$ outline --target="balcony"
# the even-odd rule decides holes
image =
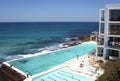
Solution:
[[[98,37],[98,45],[104,45],[104,36],[100,35]]]
[[[109,32],[109,35],[120,35],[120,30],[109,30],[112,32]]]
[[[108,20],[113,21],[120,21],[120,9],[113,9],[115,10],[110,10],[110,19]]]
[[[110,60],[118,60],[119,58],[119,51],[113,50],[108,50],[108,55]]]
[[[98,41],[98,45],[104,45],[104,41]]]
[[[110,24],[109,33],[109,35],[120,35],[120,24]]]
[[[120,42],[109,41],[111,42],[108,43],[108,47],[118,49],[120,49]]]
[[[120,16],[118,17],[112,17],[111,16],[110,21],[120,21]]]
[[[109,56],[109,59],[112,60],[118,60],[120,58],[116,56]]]
[[[98,49],[97,54],[99,56],[103,56],[103,48],[99,47],[96,49]]]

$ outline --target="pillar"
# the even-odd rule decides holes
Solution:
[[[96,58],[98,55],[98,45],[96,48]]]
[[[119,50],[119,56],[118,54],[119,57],[119,61],[120,59],[120,52]]]

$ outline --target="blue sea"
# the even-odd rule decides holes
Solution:
[[[10,23],[0,23],[0,62],[2,62],[8,60],[17,58],[21,58],[27,55],[32,54],[34,55],[35,53],[40,52],[41,49],[47,49],[52,50],[56,48],[62,43],[66,42],[66,38],[77,37],[75,36],[84,35],[88,35],[92,32],[94,31],[98,31],[99,27],[98,26],[98,22],[12,22]]]

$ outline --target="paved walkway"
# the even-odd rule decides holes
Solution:
[[[82,74],[85,75],[89,76],[93,78],[96,78],[102,74],[103,74],[104,71],[102,70],[97,62],[99,60],[101,60],[101,58],[96,58],[95,56],[91,55],[87,55],[83,56],[78,58],[79,59],[76,58],[71,60],[67,62],[66,63],[66,64],[70,69],[74,71]]]

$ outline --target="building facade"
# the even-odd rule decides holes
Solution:
[[[120,59],[120,4],[115,4],[117,5],[106,5],[104,9],[100,9],[99,12],[99,34],[98,43],[96,51],[96,55],[99,56],[101,56],[105,58],[103,59],[108,59],[115,60]]]

